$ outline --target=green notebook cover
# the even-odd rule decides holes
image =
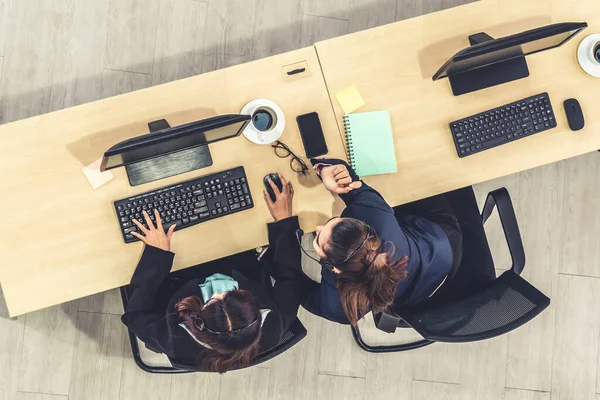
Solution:
[[[350,163],[359,176],[365,176],[397,172],[397,167],[389,111],[383,109],[382,111],[368,112],[344,115],[345,127]]]

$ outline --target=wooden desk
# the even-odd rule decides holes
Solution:
[[[597,97],[600,81],[585,74],[577,63],[576,50],[584,36],[600,31],[600,3],[596,0],[497,0],[485,0],[479,2],[317,43],[316,48],[341,132],[343,132],[343,112],[334,95],[349,85],[355,84],[367,104],[356,112],[388,109],[391,114],[398,168],[398,174],[367,177],[366,181],[380,190],[390,204],[397,205],[600,149],[600,114]],[[456,52],[468,46],[468,35],[484,31],[496,38],[551,23],[567,21],[587,21],[590,27],[562,47],[526,57],[531,75],[524,79],[458,97],[453,97],[447,80],[432,82],[431,77],[440,66]],[[558,128],[526,138],[462,159],[458,158],[448,126],[451,121],[543,92],[549,93],[558,122]],[[580,132],[570,132],[561,102],[572,97],[577,98],[582,105],[587,126]]]
[[[5,228],[0,243],[0,280],[10,315],[14,316],[128,284],[142,249],[141,243],[124,245],[111,201],[180,181],[241,165],[245,167],[255,204],[253,209],[201,224],[175,233],[172,247],[176,255],[174,270],[215,259],[267,243],[266,223],[272,221],[263,199],[263,176],[277,170],[293,182],[296,194],[294,207],[299,212],[302,228],[311,232],[318,223],[328,219],[333,213],[334,199],[320,184],[314,173],[302,181],[289,167],[290,159],[279,159],[271,147],[256,145],[241,137],[209,145],[215,163],[210,167],[137,187],[130,187],[124,169],[114,170],[115,179],[97,190],[93,191],[81,171],[82,167],[97,159],[112,145],[124,139],[148,132],[147,122],[165,118],[173,126],[220,114],[238,113],[249,100],[267,98],[277,103],[285,112],[286,128],[281,140],[299,155],[305,154],[295,120],[296,115],[318,111],[325,132],[331,156],[344,157],[344,151],[314,48],[310,47],[179,81],[0,126],[0,190]],[[308,72],[292,80],[281,72],[282,66],[307,61]]]
[[[345,156],[341,137],[343,113],[333,95],[350,84],[355,84],[368,104],[359,111],[389,109],[392,116],[399,173],[365,178],[369,183],[380,189],[390,203],[399,204],[600,149],[600,122],[594,109],[600,81],[585,74],[576,63],[576,49],[583,36],[600,30],[599,4],[594,0],[485,0],[472,4],[318,43],[313,48],[308,48],[104,100],[0,126],[0,185],[6,232],[1,243],[0,281],[10,314],[14,316],[128,284],[140,253],[141,244],[123,244],[112,207],[113,200],[238,165],[245,165],[256,208],[175,233],[173,249],[177,254],[174,269],[180,269],[267,243],[265,223],[271,220],[261,196],[263,175],[278,170],[292,179],[296,189],[295,209],[299,211],[301,224],[307,232],[342,208],[320,185],[314,175],[300,180],[289,168],[289,159],[278,159],[269,146],[255,146],[242,137],[210,145],[214,166],[134,188],[129,187],[123,168],[115,171],[115,180],[94,192],[85,179],[80,169],[101,156],[104,150],[121,140],[148,132],[147,123],[164,117],[172,126],[215,115],[238,112],[247,101],[263,97],[275,101],[283,108],[288,125],[281,139],[300,155],[304,152],[294,119],[299,114],[318,111],[332,157]],[[482,31],[497,37],[558,21],[588,21],[589,28],[562,48],[529,56],[530,78],[459,97],[453,97],[447,81],[431,82],[431,76],[446,59],[468,44],[467,35]],[[457,157],[447,125],[450,121],[548,90],[557,116],[558,128],[463,159]],[[580,99],[586,118],[586,129],[575,133],[568,129],[561,102],[571,96]],[[281,67],[306,60],[309,69],[302,77],[287,79]]]

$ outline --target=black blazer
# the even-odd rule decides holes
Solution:
[[[174,254],[151,246],[146,246],[132,278],[130,286],[133,291],[122,319],[123,323],[152,350],[159,351],[176,360],[195,363],[197,355],[204,348],[199,344],[179,325],[180,321],[174,311],[175,304],[187,296],[202,296],[198,285],[204,282],[205,277],[191,279],[173,293],[168,293],[168,288],[162,283],[168,278],[173,262]],[[257,298],[262,309],[270,309],[263,323],[260,344],[261,351],[267,350],[277,344],[295,320],[301,299],[306,295],[306,291],[312,281],[302,272],[300,251],[295,236],[295,230],[299,228],[297,216],[269,224],[268,231],[270,247],[260,264],[268,264],[270,275],[277,281],[269,294],[261,284],[247,278],[236,270],[231,276],[238,281],[240,288],[251,291]],[[166,306],[159,300],[165,297],[165,290],[167,297]],[[221,260],[227,262],[227,258]]]

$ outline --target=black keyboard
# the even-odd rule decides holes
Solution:
[[[173,224],[177,225],[175,230],[183,229],[206,221],[235,213],[253,207],[253,202],[243,167],[237,167],[229,170],[197,178],[170,186],[148,192],[133,197],[113,202],[115,207],[124,241],[128,243],[140,240],[130,233],[140,231],[131,219],[137,219],[147,228],[142,212],[147,211],[153,223],[155,224],[154,209],[158,209],[165,231]]]
[[[459,157],[464,157],[553,128],[557,126],[548,93],[543,93],[500,107],[450,123],[450,127]]]

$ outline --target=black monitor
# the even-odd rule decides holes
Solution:
[[[437,80],[448,77],[450,81],[453,92],[456,96],[530,76],[526,61],[524,56],[560,46],[587,27],[587,22],[579,23],[559,23],[546,26],[501,38],[495,39],[484,33],[479,33],[469,37],[471,46],[457,53],[436,72],[432,79]]]
[[[218,116],[174,127],[170,127],[166,121],[162,120],[149,123],[150,133],[123,141],[113,146],[105,152],[100,169],[102,171],[122,166],[126,167],[130,183],[133,186],[212,165],[212,158],[208,148],[208,144],[240,135],[250,121],[251,115],[235,115]]]

